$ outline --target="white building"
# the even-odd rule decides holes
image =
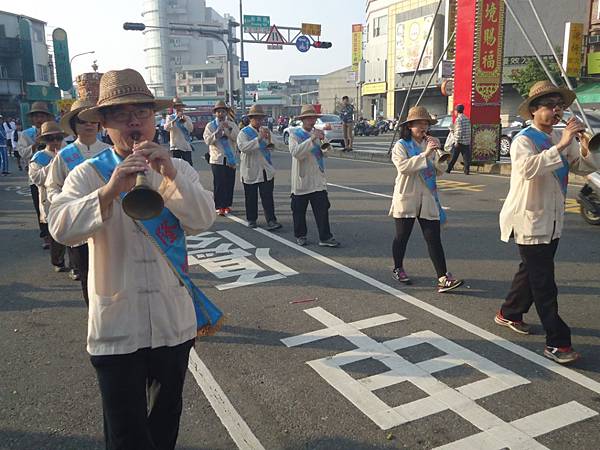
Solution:
[[[176,74],[176,86],[177,96],[182,97],[201,97],[206,98],[210,103],[217,99],[227,100],[228,85],[229,75],[226,55],[214,55],[208,57],[206,63],[194,65],[183,65]],[[239,72],[239,63],[236,58],[236,64],[234,63],[234,69],[233,87],[234,91],[240,89],[240,79],[234,75]]]
[[[147,28],[144,32],[147,76],[148,86],[157,97],[173,97],[176,93],[176,73],[181,71],[184,66],[196,66],[206,64],[209,56],[227,54],[224,45],[219,41],[211,38],[183,35],[165,28],[159,29]],[[154,26],[167,27],[171,25],[192,24],[196,26],[213,26],[219,28],[226,28],[229,16],[222,17],[214,9],[207,7],[204,0],[144,0],[142,15],[146,26]]]

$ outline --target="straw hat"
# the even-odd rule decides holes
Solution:
[[[64,115],[63,116],[60,121],[60,127],[64,130],[66,134],[75,135],[76,131],[72,129],[70,125],[71,119],[85,109],[89,108],[94,107],[96,103],[91,100],[87,100],[77,99],[72,105],[69,112]]]
[[[44,137],[52,135],[57,135],[66,136],[62,129],[55,121],[51,120],[43,123],[41,127],[40,134],[40,138],[43,140]]]
[[[172,101],[172,107],[174,108],[178,106],[184,107],[188,106],[187,105],[183,103],[179,97],[174,97]]]
[[[257,116],[267,116],[267,115],[263,110],[261,106],[257,104],[253,104],[249,110],[247,114],[248,117]]]
[[[214,106],[213,108],[213,112],[214,112],[219,109],[224,109],[228,112],[230,109],[228,105],[222,100],[218,100]]]
[[[313,105],[303,105],[300,114],[295,118],[297,119],[301,119],[309,117],[319,117],[323,115],[321,114],[316,112]]]
[[[421,120],[428,121],[431,126],[437,123],[437,120],[432,118],[424,106],[414,106],[409,109],[408,115],[405,121],[404,121],[399,125],[404,125],[410,122],[415,121]]]
[[[35,101],[32,105],[27,115],[28,116],[35,113],[43,113],[53,117],[53,114],[49,111],[47,102]]]
[[[171,100],[157,100],[148,88],[141,74],[132,69],[125,69],[106,72],[102,77],[100,81],[99,94],[99,98],[96,106],[81,112],[78,116],[83,120],[93,122],[99,122],[102,118],[102,110],[108,107],[123,105],[145,104],[149,103],[153,104],[155,111],[171,107],[173,104]]]
[[[533,117],[529,110],[531,103],[542,96],[552,94],[557,94],[562,96],[566,107],[570,106],[576,98],[575,92],[565,88],[559,88],[548,80],[536,82],[530,89],[528,97],[519,106],[518,111],[520,116],[525,120],[532,119]]]

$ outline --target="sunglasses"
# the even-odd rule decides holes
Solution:
[[[85,121],[78,118],[76,118],[76,123],[81,125],[90,124],[96,125],[99,123],[97,122]]]
[[[125,123],[130,120],[132,115],[139,120],[144,120],[149,118],[153,116],[154,112],[153,108],[139,108],[129,112],[127,111],[110,111],[105,114],[107,118],[114,121],[118,123]]]
[[[46,136],[43,138],[45,142],[49,142],[62,141],[63,139],[64,138],[60,135],[48,135],[50,136]]]
[[[563,100],[544,100],[536,104],[539,107],[545,107],[551,109],[558,107],[561,109],[565,109],[566,106]]]

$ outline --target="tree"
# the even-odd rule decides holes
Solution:
[[[509,77],[515,82],[514,88],[524,97],[527,97],[531,87],[535,82],[548,79],[548,78],[542,67],[536,58],[532,58],[523,69],[515,69]],[[555,62],[546,63],[546,64],[554,79],[559,83],[559,87],[564,85],[560,70]]]

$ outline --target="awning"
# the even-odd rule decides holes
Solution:
[[[600,104],[600,82],[596,83],[588,83],[584,85],[578,86],[575,90],[578,99],[580,103],[585,104]]]

